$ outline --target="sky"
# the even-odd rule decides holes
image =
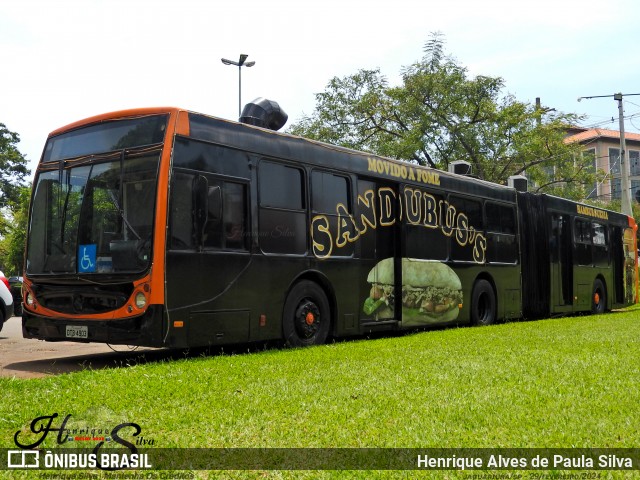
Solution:
[[[431,32],[441,32],[445,39],[445,51],[468,69],[470,76],[482,75],[503,77],[506,92],[532,104],[539,96],[543,106],[564,112],[587,115],[582,125],[618,129],[618,103],[611,97],[577,101],[582,96],[625,94],[625,131],[640,132],[640,95],[640,70],[638,51],[640,36],[640,2],[629,0],[551,0],[521,1],[509,0],[398,0],[383,2],[379,0],[180,0],[1,0],[0,5],[0,122],[21,136],[18,146],[34,171],[49,132],[80,119],[120,109],[156,106],[175,106],[228,119],[238,119],[238,68],[224,65],[221,58],[236,60],[243,53],[256,65],[242,69],[242,104],[261,96],[278,102],[290,117],[287,126],[314,111],[315,94],[323,91],[331,78],[347,76],[363,68],[379,68],[393,86],[399,84],[401,69],[420,59]]]

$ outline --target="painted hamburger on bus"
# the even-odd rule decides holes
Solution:
[[[462,292],[461,281],[455,272],[445,264],[437,261],[406,258],[401,258],[402,286],[401,292],[402,318],[402,326],[411,327],[448,322],[457,319],[462,303]],[[370,293],[363,306],[364,313],[372,316],[377,320],[394,318],[395,299],[394,282],[394,258],[386,258],[376,264],[368,275],[367,280],[371,285]]]

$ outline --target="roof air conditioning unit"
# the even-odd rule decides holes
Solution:
[[[508,186],[518,191],[523,192],[528,192],[528,180],[526,176],[520,175],[515,175],[508,178]]]
[[[470,163],[462,160],[457,160],[459,161],[454,161],[449,163],[448,170],[451,173],[462,175],[466,175],[468,176],[472,174],[472,167]]]

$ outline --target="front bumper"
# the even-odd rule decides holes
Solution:
[[[62,317],[55,319],[36,315],[25,309],[22,316],[22,325],[23,337],[51,341],[71,341],[83,343],[95,342],[119,345],[129,345],[153,347],[162,347],[166,346],[164,342],[167,330],[167,320],[163,305],[151,305],[142,316],[132,318],[115,320],[80,320]],[[88,326],[88,337],[84,339],[66,337],[66,329],[67,325],[74,326]]]

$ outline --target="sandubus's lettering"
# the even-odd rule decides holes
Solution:
[[[600,219],[608,220],[608,212],[604,210],[600,210],[595,208],[582,205],[577,205],[577,213],[583,215],[592,217]]]
[[[440,176],[438,172],[429,170],[424,168],[417,168],[407,164],[407,165],[386,160],[372,158],[368,158],[368,170],[379,174],[383,174],[391,177],[420,182],[424,184],[435,185],[440,185]]]
[[[444,236],[454,238],[460,246],[472,248],[473,260],[478,263],[484,263],[487,244],[485,236],[471,225],[466,213],[457,211],[456,207],[447,201],[438,199],[427,192],[406,187],[399,203],[395,191],[388,187],[382,187],[376,190],[368,190],[357,196],[358,216],[354,217],[343,203],[336,204],[336,220],[332,223],[327,215],[315,215],[311,223],[311,233],[313,253],[317,258],[324,259],[331,257],[335,250],[357,240],[370,230],[392,226],[405,217],[408,224],[431,229],[439,229]]]

